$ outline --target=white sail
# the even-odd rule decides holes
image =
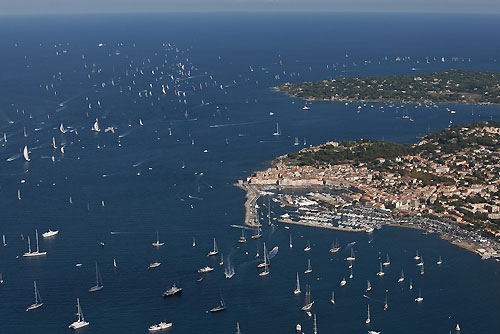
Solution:
[[[53,149],[57,149],[56,142],[55,143],[55,139],[53,136],[52,141],[52,145]]]
[[[96,132],[100,132],[101,131],[99,126],[99,122],[97,118],[96,119],[96,120],[94,124],[93,125],[92,130]]]
[[[24,157],[27,162],[31,161],[30,160],[29,155],[28,148],[29,147],[25,146],[23,152]]]
[[[33,310],[42,306],[43,304],[41,297],[37,288],[36,281],[34,281],[34,290],[35,300],[34,304],[30,305],[26,310],[27,311]]]

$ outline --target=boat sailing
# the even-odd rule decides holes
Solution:
[[[296,289],[294,290],[294,294],[297,295],[301,293],[300,285],[299,276],[298,272],[297,271],[296,284]]]
[[[68,327],[72,329],[78,329],[89,325],[89,322],[85,321],[85,319],[79,302],[79,298],[77,298],[77,310],[78,320],[69,325]]]
[[[33,310],[42,306],[43,304],[42,300],[39,293],[37,286],[36,281],[34,281],[34,290],[35,300],[34,304],[30,305],[26,310],[27,311]]]
[[[213,256],[218,254],[217,243],[216,245],[216,240],[214,237],[213,242],[213,250],[208,253],[207,256]]]
[[[336,242],[332,242],[332,246],[329,251],[331,252],[329,253],[335,253],[339,251],[340,249],[339,245],[338,244],[338,240],[334,241]]]
[[[305,303],[305,305],[300,309],[303,311],[309,311],[313,305],[314,303],[314,301],[311,301],[311,297],[310,286],[306,285]]]
[[[215,312],[224,311],[226,308],[226,306],[221,293],[220,295],[221,299],[220,300],[220,304],[217,306],[211,309],[210,308],[210,312],[214,313]]]
[[[99,291],[103,289],[102,279],[99,272],[98,267],[97,261],[96,263],[96,285],[91,287],[88,291],[90,292],[94,292]]]
[[[308,274],[312,272],[312,268],[310,259],[308,259],[308,264],[307,268],[304,272],[304,274]]]
[[[279,129],[279,125],[280,124],[276,123],[276,132],[273,133],[274,136],[280,136],[281,134],[280,127]]]
[[[46,252],[40,252],[39,249],[38,233],[36,229],[36,251],[32,251],[31,248],[30,239],[28,235],[28,252],[23,254],[24,257],[32,257],[45,255],[48,253]]]
[[[26,161],[29,162],[30,160],[29,155],[28,148],[26,145],[23,150],[23,155]]]
[[[158,247],[162,246],[165,244],[162,242],[160,242],[159,237],[159,233],[157,230],[157,238],[156,242],[152,243],[153,246]]]

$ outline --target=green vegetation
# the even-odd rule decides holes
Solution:
[[[448,70],[450,71],[424,74],[390,76],[376,77],[348,78],[293,84],[288,83],[275,88],[282,92],[298,98],[310,100],[381,102],[431,102],[466,103],[475,104],[479,103],[500,104],[500,73],[492,72],[480,72],[460,70]]]

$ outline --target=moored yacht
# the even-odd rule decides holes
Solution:
[[[155,332],[164,330],[172,327],[172,323],[160,322],[160,323],[152,325],[148,328],[148,331],[151,332]]]
[[[78,320],[69,325],[68,327],[72,329],[78,329],[89,325],[89,322],[85,321],[85,319],[79,302],[79,298],[77,298],[77,310]]]
[[[50,228],[48,231],[43,233],[42,236],[44,238],[52,237],[57,235],[59,232],[59,230],[52,231]]]
[[[178,295],[182,294],[182,292],[183,288],[175,286],[177,285],[175,284],[173,284],[170,288],[163,292],[162,296],[164,297],[175,296],[173,295]]]
[[[45,255],[48,253],[44,251],[42,252],[40,252],[39,247],[38,237],[38,233],[36,229],[36,251],[32,251],[31,248],[29,235],[28,238],[28,252],[23,254],[24,257],[32,257]]]
[[[39,292],[37,288],[36,281],[34,281],[34,288],[35,300],[34,304],[30,305],[26,310],[27,311],[33,310],[42,306],[43,304]]]

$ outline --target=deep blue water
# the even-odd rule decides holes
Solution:
[[[2,333],[60,333],[75,319],[75,298],[79,297],[89,326],[82,333],[144,333],[150,324],[165,320],[174,322],[172,333],[232,333],[238,320],[244,333],[291,333],[298,322],[310,334],[313,320],[300,311],[305,295],[293,296],[296,271],[302,273],[310,256],[314,271],[308,278],[301,274],[302,289],[310,283],[319,332],[365,333],[366,303],[371,305],[372,323],[368,329],[391,333],[448,333],[459,322],[463,333],[500,332],[500,273],[498,263],[481,261],[477,256],[419,231],[385,227],[375,233],[374,241],[368,244],[369,236],[300,227],[265,229],[263,239],[238,245],[239,230],[229,226],[244,222],[244,192],[231,185],[280,154],[299,149],[293,145],[295,136],[314,145],[330,140],[367,138],[411,142],[428,132],[454,124],[500,118],[500,107],[442,105],[435,107],[369,104],[357,112],[359,104],[313,103],[310,111],[300,110],[304,103],[271,91],[270,87],[289,81],[317,80],[334,77],[428,72],[453,68],[499,71],[498,16],[379,15],[355,14],[228,14],[222,15],[180,14],[138,16],[3,17],[1,21],[0,54],[0,134],[7,133],[7,143],[0,148],[0,233],[6,235],[8,246],[0,249],[0,271],[5,282],[0,287],[0,320]],[[39,241],[45,257],[29,259],[21,257],[28,247],[19,235],[34,237],[35,229],[44,232],[50,228],[62,231],[55,239]],[[342,290],[337,284],[348,272],[344,250],[332,257],[327,249],[336,237],[343,246],[356,240],[354,276]],[[280,246],[268,277],[259,278],[254,253],[264,240],[269,247]],[[235,266],[236,276],[226,280],[216,258],[206,258],[214,237]],[[28,313],[24,309],[33,302],[32,280],[37,281],[44,304],[42,308]],[[94,262],[98,261],[105,288],[97,294],[86,292],[94,282]],[[185,289],[181,297],[164,300],[160,294],[175,281]],[[376,276],[380,256],[391,255],[391,266],[382,280]],[[417,248],[427,261],[425,275],[421,277],[412,257]],[[204,312],[217,304],[221,292],[229,309],[213,315]],[[402,268],[415,287],[412,292],[396,283]],[[198,284],[196,270],[207,264],[217,268]],[[362,297],[367,278],[374,284],[370,300]],[[151,246],[157,229],[166,245],[158,249]],[[32,161],[26,163],[19,152],[27,144]],[[102,131],[97,134],[89,129],[98,117]],[[178,62],[190,70],[190,79],[179,72]],[[278,121],[283,134],[280,138],[271,136]],[[425,299],[419,306],[413,300],[420,289]],[[79,132],[59,133],[60,123]],[[148,271],[149,262],[162,261],[160,268]],[[387,289],[390,310],[381,310]],[[296,244],[292,250],[287,246],[290,231]],[[302,251],[309,239],[313,247],[309,254]],[[336,306],[329,304],[332,289],[336,294]],[[138,91],[152,91],[152,96],[140,98]],[[440,254],[445,262],[440,268],[434,264]],[[174,96],[173,90],[186,92],[186,96]],[[52,136],[59,149],[51,149]],[[161,85],[170,85],[163,96]],[[407,113],[415,122],[401,118]],[[113,125],[115,133],[103,131]]]

